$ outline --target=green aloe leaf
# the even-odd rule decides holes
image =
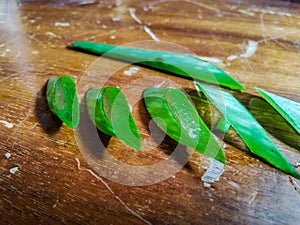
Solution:
[[[149,113],[155,122],[165,133],[178,142],[194,149],[198,152],[218,160],[226,164],[226,158],[223,151],[208,128],[199,116],[195,108],[186,95],[181,90],[172,88],[148,88],[143,93],[145,105]]]
[[[136,48],[120,47],[109,45],[90,42],[72,42],[71,46],[91,53],[100,55],[106,53],[106,56],[118,59],[130,61],[132,62],[173,73],[181,76],[204,81],[210,83],[212,83],[228,87],[229,88],[237,90],[245,90],[245,87],[232,77],[222,70],[213,65],[194,56],[183,54],[150,50],[140,49]]]
[[[80,112],[78,98],[76,94],[76,88],[73,80],[71,77],[67,76],[56,77],[54,76],[49,79],[47,86],[46,96],[49,107],[54,114],[65,123],[68,127],[72,128],[76,128],[78,125],[80,117]]]
[[[222,116],[216,125],[214,129],[222,132],[227,133],[230,128],[231,125],[223,115],[223,118]]]
[[[216,107],[237,132],[244,141],[249,148],[251,152],[257,155],[265,160],[275,167],[289,174],[290,174],[296,178],[300,179],[300,174],[288,161],[282,154],[279,150],[275,144],[270,138],[265,131],[246,108],[235,98],[231,94],[209,87],[200,84],[195,82],[195,85],[197,89],[202,91],[205,95]]]
[[[141,150],[141,138],[129,108],[128,103],[125,96],[118,88],[111,86],[107,87],[101,88],[90,88],[86,94],[86,100],[88,112],[91,119],[95,124],[97,128],[108,135],[117,137],[119,139],[124,143],[130,146],[136,150]]]
[[[261,94],[262,97],[275,109],[280,113],[282,117],[286,119],[295,130],[300,134],[300,103],[298,103],[280,96],[274,94],[259,88],[255,88],[256,91]]]

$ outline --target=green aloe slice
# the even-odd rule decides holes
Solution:
[[[77,128],[80,118],[80,109],[77,95],[76,94],[76,88],[73,79],[68,76],[54,77],[49,78],[47,85],[46,96],[49,107],[54,114],[64,123],[71,128]]]
[[[195,85],[197,89],[202,91],[205,95],[216,107],[237,132],[244,141],[249,148],[251,152],[257,155],[265,160],[275,167],[295,177],[296,178],[300,179],[300,174],[288,161],[282,154],[279,150],[275,144],[270,138],[265,131],[246,108],[235,98],[231,94],[206,86],[200,84],[195,82]]]
[[[194,149],[198,152],[213,158],[221,162],[226,163],[226,158],[223,151],[215,139],[213,135],[199,116],[195,108],[186,95],[181,90],[173,88],[147,88],[143,94],[144,100],[147,110],[157,125],[167,134],[176,141]]]
[[[256,87],[255,89],[272,107],[278,111],[285,120],[289,122],[291,126],[293,126],[296,131],[300,134],[300,103],[298,103],[293,101],[277,95],[264,90]]]
[[[107,134],[111,136],[115,136],[123,142],[136,150],[141,150],[141,138],[138,130],[134,121],[127,102],[126,98],[122,92],[118,88],[111,86],[107,87],[101,88],[90,88],[86,94],[86,102],[89,115],[91,119],[95,124],[98,129]]]
[[[220,131],[221,131],[225,133],[227,133],[230,128],[231,125],[223,115],[223,118],[222,116],[216,125],[214,129]]]
[[[124,47],[119,47],[111,45],[95,43],[91,42],[72,42],[71,46],[91,53],[100,55],[106,53],[106,56],[118,59],[130,61],[132,62],[173,73],[181,76],[204,81],[210,83],[212,83],[228,87],[229,88],[237,90],[245,90],[245,87],[232,77],[222,70],[211,64],[196,57],[190,55],[167,52],[158,51]]]

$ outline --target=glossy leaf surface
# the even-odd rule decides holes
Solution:
[[[63,76],[61,77],[51,77],[48,82],[47,87],[46,96],[49,107],[54,114],[64,123],[71,128],[76,128],[78,125],[80,117],[80,114],[78,98],[76,94],[76,88],[74,82],[72,78],[68,76]]]
[[[111,87],[97,88],[91,88],[86,94],[86,100],[88,112],[91,119],[100,130],[108,135],[116,137],[126,144],[139,151],[141,147],[141,138],[132,116],[126,98],[122,92],[118,88],[110,86]]]
[[[178,89],[170,88],[149,88],[145,90],[143,95],[146,107],[149,113],[155,122],[165,133],[178,142],[194,149],[198,152],[201,153],[225,163],[226,159],[223,151],[208,128],[199,116],[195,108],[186,95]]]
[[[291,100],[285,98],[269,92],[259,88],[255,88],[258,93],[260,93],[263,98],[275,109],[280,113],[282,117],[286,119],[295,130],[300,134],[300,103],[295,102]]]
[[[109,45],[90,42],[73,42],[70,46],[99,55],[104,54],[109,57],[129,61],[161,70],[173,73],[181,76],[199,80],[220,85],[225,86],[232,89],[239,90],[243,90],[246,88],[232,77],[222,70],[213,65],[194,56],[183,54],[150,50],[140,49],[136,48],[120,47]]]
[[[265,160],[271,164],[275,167],[299,179],[300,179],[300,175],[298,171],[292,166],[282,154],[274,143],[270,138],[265,131],[261,126],[244,106],[235,98],[231,94],[206,86],[195,83],[197,89],[202,91],[205,95],[216,107],[224,116],[227,120],[237,132],[244,141],[249,148],[251,152],[257,155]]]

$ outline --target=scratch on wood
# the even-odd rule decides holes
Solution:
[[[132,18],[140,25],[143,25],[143,27],[146,33],[148,33],[150,37],[154,40],[159,42],[160,40],[151,30],[148,26],[144,25],[143,24],[141,20],[136,16],[135,12],[135,8],[129,8],[129,13]]]
[[[300,184],[297,183],[296,179],[290,176],[289,175],[289,180],[293,187],[297,192],[299,195],[300,193]]]
[[[92,171],[92,170],[84,168],[81,168],[81,166],[80,162],[78,158],[75,158],[75,159],[77,163],[77,168],[82,171],[85,171],[89,173],[93,176],[105,186],[106,188],[117,200],[118,201],[134,216],[138,218],[144,222],[145,224],[152,225],[152,223],[145,219],[133,210],[117,195],[115,193],[105,181],[99,176]]]
[[[151,8],[152,7],[155,5],[166,2],[177,2],[179,3],[184,2],[193,4],[203,8],[207,9],[216,13],[218,13],[216,14],[220,16],[222,15],[221,11],[217,8],[203,3],[197,1],[187,0],[180,0],[182,1],[174,0],[160,0],[162,1],[155,2],[150,4]]]

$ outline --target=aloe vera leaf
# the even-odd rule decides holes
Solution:
[[[89,89],[85,96],[88,112],[91,119],[95,124],[98,129],[107,134],[111,136],[115,136],[123,142],[136,150],[141,150],[141,138],[129,108],[128,103],[125,96],[118,88],[111,86],[107,87],[101,88],[93,88]]]
[[[277,110],[286,121],[300,134],[300,103],[298,103],[288,99],[269,92],[262,89],[256,87],[255,89],[273,108]]]
[[[68,76],[64,76],[58,77],[54,76],[49,79],[47,85],[46,96],[49,107],[54,114],[64,123],[71,128],[75,128],[78,126],[80,118],[80,108],[78,98],[76,94],[76,89],[75,84],[72,78]]]
[[[216,125],[214,129],[220,131],[225,132],[223,133],[227,133],[231,125],[224,116],[223,117],[222,116]]]
[[[111,45],[102,44],[90,42],[74,42],[70,45],[76,49],[80,49],[91,53],[100,55],[103,54],[106,56],[118,59],[130,61],[136,63],[175,74],[192,79],[195,79],[224,86],[236,90],[245,90],[245,87],[227,73],[215,66],[192,55],[182,54],[167,52],[158,51],[124,47],[119,47]]]
[[[199,116],[193,105],[185,94],[181,90],[173,88],[147,88],[143,94],[144,100],[147,110],[157,125],[167,134],[176,141],[194,149],[198,152],[213,158],[223,163],[226,163],[226,158],[223,151],[208,128]]]
[[[279,150],[275,144],[267,134],[260,124],[259,124],[247,109],[235,98],[230,94],[226,92],[222,91],[206,86],[200,84],[195,82],[195,85],[197,89],[202,91],[205,95],[215,106],[223,115],[237,132],[249,148],[251,152],[255,154],[263,159],[275,167],[293,176],[298,179],[300,179],[300,174],[288,161]]]

